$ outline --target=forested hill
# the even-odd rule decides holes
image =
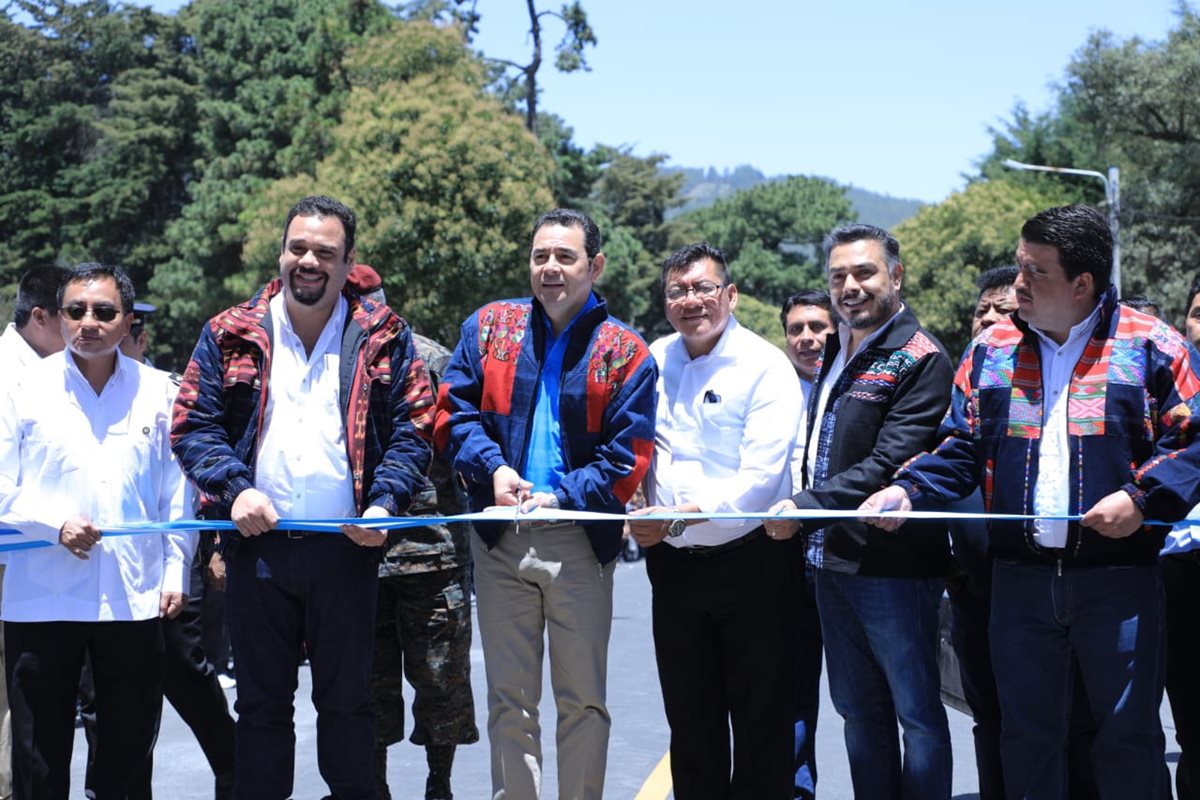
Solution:
[[[680,194],[686,198],[686,203],[672,213],[678,214],[686,211],[705,207],[720,199],[764,182],[781,179],[777,177],[768,178],[760,170],[748,165],[741,165],[733,169],[720,172],[713,168],[677,167],[662,167],[664,173],[682,173],[685,179]],[[851,186],[845,192],[857,215],[858,220],[889,229],[915,214],[923,204],[917,200],[891,197]]]

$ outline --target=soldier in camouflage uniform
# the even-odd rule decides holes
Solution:
[[[380,800],[391,800],[386,778],[387,747],[404,739],[403,674],[414,688],[412,744],[425,746],[429,768],[425,800],[451,800],[450,775],[456,745],[478,742],[469,669],[471,633],[469,522],[398,529],[389,532],[386,554],[379,568],[379,588],[372,687],[377,719],[376,772]],[[425,491],[412,501],[410,515],[455,515],[467,511],[465,496],[448,462],[435,455]],[[451,354],[445,347],[414,333],[413,346],[426,365],[435,387]]]

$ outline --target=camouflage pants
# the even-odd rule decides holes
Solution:
[[[474,703],[470,680],[471,617],[469,597],[465,595],[466,568],[379,578],[372,693],[376,712],[377,747],[385,747],[404,739],[405,720],[402,682],[405,677],[414,688],[412,744],[450,745],[475,743],[480,739],[474,716]]]

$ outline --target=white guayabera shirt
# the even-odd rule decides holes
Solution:
[[[9,553],[0,616],[6,621],[141,621],[159,616],[161,592],[186,592],[188,571],[197,540],[194,531],[104,536],[83,561],[58,544],[59,530],[70,515],[83,514],[100,527],[174,520],[184,518],[186,484],[169,446],[171,410],[177,388],[165,374],[118,354],[116,371],[97,395],[66,350],[30,366],[0,398],[0,527],[20,530],[22,537],[0,537],[0,544],[16,540],[51,542],[54,546]]]

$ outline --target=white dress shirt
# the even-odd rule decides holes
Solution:
[[[16,328],[14,323],[9,322],[0,338],[0,386],[10,385],[14,380],[16,375],[20,374],[27,367],[40,361],[41,357],[25,340]]]
[[[49,547],[9,553],[0,614],[5,621],[138,621],[158,617],[161,592],[187,592],[187,574],[195,545],[195,532],[103,536],[84,561],[58,544],[59,531],[70,515],[82,514],[100,527],[173,520],[185,517],[185,482],[169,447],[171,412],[177,388],[163,373],[118,354],[115,372],[97,395],[66,350],[30,366],[0,399],[0,527],[19,529],[26,539],[55,543]]]
[[[1043,395],[1043,419],[1039,445],[1038,476],[1034,489],[1034,514],[1065,515],[1070,513],[1070,454],[1068,436],[1069,387],[1073,373],[1098,322],[1101,310],[1098,304],[1088,317],[1073,327],[1064,343],[1059,345],[1036,328],[1031,327],[1039,339]],[[1034,520],[1033,529],[1034,540],[1043,547],[1060,548],[1066,545],[1069,523],[1061,520],[1039,520]],[[1080,514],[1089,509],[1080,509]]]
[[[807,449],[805,439],[807,431],[807,410],[812,388],[812,382],[797,375],[802,391],[802,407],[797,432],[797,438],[791,461],[791,470],[792,490],[793,494],[800,491],[803,484],[803,467]]]
[[[650,483],[652,504],[670,506],[694,503],[704,512],[764,511],[779,500],[791,496],[790,464],[802,408],[802,393],[790,360],[777,348],[731,319],[711,353],[692,359],[678,333],[658,340],[650,348],[659,368],[655,455]],[[690,525],[681,536],[663,540],[673,546],[716,546],[733,540],[758,527],[760,521],[730,519]]]
[[[340,350],[348,303],[340,296],[311,353],[307,353],[287,314],[283,292],[269,301],[273,328],[273,345],[263,431],[257,456],[254,485],[270,499],[281,519],[324,519],[357,517],[340,403]]]
[[[23,373],[26,368],[41,361],[41,357],[18,331],[14,323],[10,322],[0,336],[0,392],[16,384],[17,377]],[[0,550],[0,568],[7,563],[8,553]],[[5,540],[0,539],[0,544]]]

